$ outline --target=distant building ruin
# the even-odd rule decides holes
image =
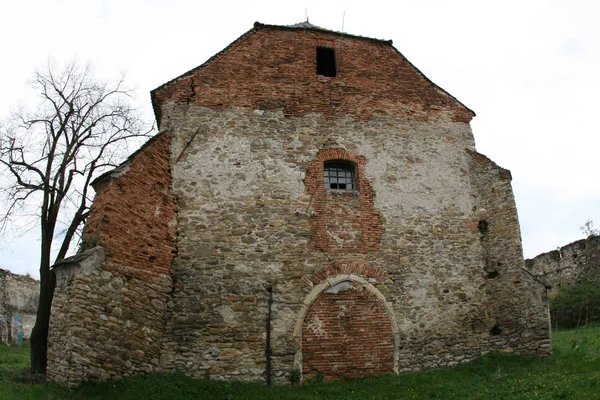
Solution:
[[[0,269],[0,342],[12,344],[20,344],[29,340],[32,329],[35,323],[39,297],[39,281],[25,275],[14,274],[6,270]]]
[[[539,281],[549,288],[558,289],[563,285],[570,284],[586,280],[592,280],[600,283],[600,236],[590,236],[587,238],[576,241],[552,251],[541,254],[532,259],[525,260],[526,267],[536,278]]]
[[[150,372],[174,372],[200,378],[282,381],[292,369],[301,371],[303,381],[319,374],[329,379],[411,371],[454,365],[494,351],[524,354],[549,354],[551,350],[547,304],[543,288],[525,270],[510,173],[476,151],[470,123],[475,113],[426,77],[387,41],[328,31],[306,23],[290,26],[257,25],[203,64],[152,91],[151,96],[160,132],[119,167],[94,181],[96,196],[83,238],[87,251],[56,265],[57,284],[51,318],[48,377],[67,386],[91,379],[106,379]]]

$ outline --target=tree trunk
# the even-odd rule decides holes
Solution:
[[[51,240],[46,239],[48,235],[45,230],[46,224],[42,222],[42,238],[40,268],[40,287],[39,304],[37,309],[36,320],[30,339],[31,347],[31,373],[45,373],[47,364],[47,353],[49,322],[52,302],[56,281],[54,271],[50,271],[50,258]]]
[[[47,351],[49,323],[51,308],[55,285],[55,275],[53,271],[49,271],[48,276],[45,283],[44,279],[40,279],[40,302],[37,310],[36,321],[30,338],[31,348],[31,373],[45,373],[47,364]]]
[[[585,322],[585,326],[587,327],[589,323],[589,306],[586,306]]]

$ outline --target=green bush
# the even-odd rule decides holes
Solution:
[[[556,293],[550,294],[549,299],[552,324],[555,329],[569,329],[581,326],[587,326],[594,323],[600,323],[600,283],[588,280],[564,286],[562,286]]]
[[[288,378],[289,382],[293,385],[295,385],[299,383],[301,378],[301,371],[298,369],[291,369],[288,374]]]

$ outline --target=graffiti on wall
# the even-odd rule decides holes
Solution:
[[[31,335],[31,332],[35,323],[36,317],[35,315],[25,314],[13,314],[12,318],[11,327],[11,336],[13,340],[16,344],[21,344],[24,342],[28,342]]]

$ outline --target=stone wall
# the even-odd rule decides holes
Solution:
[[[0,269],[0,342],[5,343],[15,343],[19,344],[28,341],[36,319],[36,315],[39,298],[39,282],[29,276],[14,274],[9,271]]]
[[[510,182],[511,178],[510,172],[500,167],[483,155],[469,151],[471,157],[471,176],[475,201],[473,209],[477,217],[476,223],[470,229],[479,231],[479,239],[483,248],[484,268],[478,272],[484,279],[483,285],[479,287],[487,297],[485,312],[481,312],[481,319],[474,322],[474,326],[482,320],[489,330],[491,347],[509,352],[530,352],[535,349],[540,354],[549,354],[551,350],[549,316],[549,312],[545,288],[525,271],[517,212]]]
[[[563,285],[578,282],[584,280],[600,280],[600,237],[596,236],[591,236],[586,239],[579,240],[549,252],[541,254],[532,259],[525,260],[526,268],[530,271],[536,279],[548,287],[556,289]]]
[[[264,379],[265,367],[265,324],[268,286],[273,288],[273,374],[281,380],[292,367],[302,368],[302,334],[292,335],[304,307],[311,309],[313,303],[307,299],[314,287],[327,282],[307,279],[333,263],[365,265],[378,272],[369,281],[382,295],[382,304],[391,303],[390,332],[395,331],[396,371],[409,371],[451,364],[479,356],[491,350],[525,353],[549,354],[547,310],[542,292],[523,270],[520,237],[509,173],[466,148],[473,148],[472,134],[467,123],[440,121],[419,122],[382,114],[363,122],[348,117],[331,120],[320,114],[289,118],[281,112],[257,111],[235,107],[217,111],[183,104],[163,108],[163,124],[173,132],[172,154],[174,191],[180,205],[178,216],[178,256],[174,261],[175,287],[171,320],[167,324],[164,366],[168,371],[222,378]],[[345,240],[337,236],[335,248],[324,246],[327,222],[312,192],[311,168],[325,149],[341,149],[363,160],[358,175],[370,183],[373,209],[381,225],[375,245],[366,248],[338,245]],[[488,210],[489,230],[484,235],[478,228],[484,207]],[[489,277],[489,258],[504,266],[496,278]],[[313,300],[320,305],[322,290]],[[335,369],[336,358],[329,359]],[[377,368],[358,372],[367,374]],[[330,368],[323,375],[332,376]]]

